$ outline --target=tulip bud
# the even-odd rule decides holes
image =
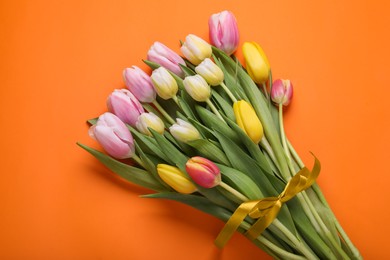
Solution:
[[[134,141],[132,136],[125,124],[116,116],[112,113],[106,112],[99,117],[97,121],[96,125],[92,126],[89,131],[90,136],[97,140],[103,147],[108,154],[115,158],[120,159],[131,158],[134,154]]]
[[[191,124],[185,121],[178,118],[176,119],[177,123],[173,124],[169,129],[171,134],[178,140],[185,143],[189,141],[196,140],[201,138],[200,134],[196,128]]]
[[[212,49],[210,44],[205,41],[197,36],[192,34],[189,34],[186,38],[186,40],[181,47],[181,51],[183,54],[192,64],[197,65],[202,62],[205,58],[210,58],[212,53]]]
[[[184,86],[188,94],[195,100],[199,102],[204,102],[209,99],[211,95],[211,91],[210,87],[202,76],[198,75],[193,75],[195,76],[187,76],[183,81]]]
[[[178,90],[178,86],[176,81],[173,77],[168,71],[168,70],[163,67],[159,67],[152,72],[151,79],[157,93],[160,97],[166,100],[172,98],[177,94]]]
[[[207,58],[206,57],[197,67],[196,65],[195,71],[204,78],[207,82],[209,84],[212,86],[216,86],[221,84],[224,80],[224,76],[223,72],[211,59]]]
[[[263,50],[257,43],[253,42],[245,42],[243,46],[243,51],[244,57],[246,64],[246,68],[250,76],[256,83],[260,84],[264,83],[268,80],[270,69],[270,65],[268,60]]]
[[[137,99],[141,102],[149,103],[153,102],[156,98],[156,93],[155,91],[149,75],[147,74],[137,66],[132,66],[132,68],[126,68],[123,72],[123,76],[125,83],[127,87]]]
[[[280,104],[287,106],[291,102],[293,95],[293,86],[290,80],[289,80],[277,79],[279,80],[275,80],[272,86],[271,93],[271,98],[274,103],[279,105]]]
[[[262,125],[253,108],[250,104],[243,100],[241,100],[234,103],[233,108],[236,119],[236,121],[239,126],[250,138],[254,143],[258,144],[262,138],[263,136],[263,129]]]
[[[151,112],[147,113],[144,113],[139,116],[137,121],[136,124],[137,129],[142,133],[146,135],[152,136],[152,134],[149,130],[148,128],[150,128],[159,133],[162,134],[164,133],[164,124],[163,122],[158,116]]]
[[[139,116],[141,114],[145,111],[140,103],[134,96],[131,92],[125,89],[117,89],[111,93],[107,99],[107,106],[109,111],[119,117],[123,122],[128,124],[134,127]]]
[[[186,170],[189,175],[194,182],[200,186],[206,188],[211,188],[216,186],[220,184],[221,178],[220,169],[211,161],[202,157],[196,156],[188,160],[186,164]]]
[[[176,167],[165,164],[158,164],[157,167],[157,172],[161,179],[171,187],[177,191],[177,192],[185,194],[189,194],[195,192],[197,189],[195,185],[194,185],[186,174],[181,171]]]
[[[154,62],[171,71],[180,77],[184,77],[184,73],[181,68],[179,64],[186,66],[185,62],[179,55],[169,48],[163,44],[159,42],[155,42],[151,47],[148,52],[147,57],[148,60]]]
[[[231,55],[237,49],[239,42],[239,33],[238,29],[237,22],[232,12],[228,11],[223,11],[212,15],[209,20],[209,36],[211,44],[224,51],[227,55]]]

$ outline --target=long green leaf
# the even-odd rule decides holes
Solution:
[[[226,165],[217,164],[217,165],[220,169],[223,176],[224,176],[223,180],[225,181],[236,189],[238,190],[248,198],[254,200],[263,198],[264,196],[261,191],[251,178],[250,178],[245,174],[233,168],[225,166]]]
[[[82,144],[76,143],[81,147],[90,153],[108,168],[112,171],[128,181],[146,188],[157,191],[167,191],[167,189],[158,182],[151,174],[146,171],[120,162],[94,149]]]
[[[187,142],[187,144],[195,148],[200,154],[200,155],[205,157],[215,162],[217,162],[226,165],[230,165],[230,163],[224,152],[218,147],[209,141],[204,139],[197,139],[199,140],[195,140]]]
[[[156,198],[174,200],[188,205],[208,214],[212,215],[225,222],[229,219],[232,213],[228,210],[215,204],[206,198],[201,196],[193,195],[188,195],[177,193],[157,193],[143,196],[141,197],[150,198]]]

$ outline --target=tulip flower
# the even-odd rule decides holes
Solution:
[[[207,159],[202,157],[196,156],[188,160],[186,164],[186,170],[189,175],[194,182],[200,186],[206,188],[211,188],[216,186],[221,183],[221,178],[220,169],[211,161]]]
[[[192,64],[197,65],[201,63],[205,58],[210,58],[212,53],[212,49],[210,44],[205,41],[197,36],[192,34],[189,34],[181,47],[181,51],[183,54]]]
[[[210,87],[206,81],[202,76],[198,75],[193,75],[195,76],[187,76],[183,81],[184,86],[188,94],[195,100],[199,102],[205,102],[209,99],[211,95],[211,91]]]
[[[159,42],[155,42],[151,47],[148,52],[147,57],[148,60],[154,62],[171,71],[180,77],[184,77],[184,73],[181,68],[180,65],[186,66],[185,62],[182,57],[181,57],[176,53],[172,50],[163,44]]]
[[[209,22],[209,36],[211,44],[215,46],[223,51],[228,55],[230,55],[235,52],[238,46],[239,42],[239,33],[238,29],[237,22],[233,14],[229,11],[223,11],[216,14],[211,15]]]
[[[179,169],[176,167],[170,165],[164,164],[158,164],[157,167],[157,172],[161,179],[167,184],[178,192],[181,193],[185,194],[189,194],[194,192],[197,190],[196,186],[192,183],[188,176]]]
[[[135,150],[134,145],[134,141],[132,136],[125,124],[115,115],[109,112],[106,112],[99,117],[97,121],[96,125],[92,126],[89,131],[90,136],[98,141],[103,147],[108,154],[115,158],[120,159],[130,158],[133,157]]]
[[[206,57],[195,69],[196,73],[202,76],[207,82],[209,84],[212,86],[216,86],[221,84],[224,80],[224,76],[223,72],[211,59],[207,58]]]
[[[178,85],[176,81],[173,77],[168,71],[168,70],[163,67],[159,67],[152,72],[151,79],[157,93],[160,97],[166,100],[171,98],[175,98],[178,91]]]
[[[268,80],[270,71],[270,65],[268,60],[263,50],[257,43],[253,42],[245,42],[243,46],[243,52],[247,71],[250,76],[253,80],[255,82],[259,84],[264,84]]]
[[[253,108],[250,104],[243,100],[241,100],[234,103],[233,108],[237,123],[242,130],[247,134],[254,143],[258,144],[262,138],[263,136],[263,129],[262,125]]]
[[[141,114],[145,111],[140,103],[134,96],[131,92],[125,89],[117,89],[111,93],[107,99],[107,106],[109,111],[119,117],[123,122],[128,124],[134,127],[139,116]]]
[[[141,102],[149,103],[153,102],[156,98],[156,93],[155,91],[149,75],[147,74],[137,66],[132,66],[132,68],[126,68],[123,72],[123,76],[125,83],[127,87],[137,99]]]
[[[171,134],[178,140],[185,143],[190,141],[199,139],[201,138],[200,134],[196,128],[191,124],[181,119],[178,118],[176,119],[177,123],[173,124],[169,129]]]
[[[277,79],[279,80],[275,80],[272,86],[271,93],[271,98],[274,103],[280,105],[287,106],[291,102],[293,95],[293,86],[290,80]]]
[[[147,113],[144,113],[139,116],[137,121],[136,124],[136,128],[142,133],[146,135],[152,136],[152,134],[149,130],[148,128],[150,128],[159,133],[162,134],[164,133],[164,124],[163,122],[158,116],[151,112]]]

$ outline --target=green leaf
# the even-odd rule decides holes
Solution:
[[[294,198],[286,203],[290,211],[297,228],[302,235],[308,245],[316,254],[321,259],[336,259],[332,251],[319,235],[304,212],[302,207],[297,198]]]
[[[112,171],[128,181],[146,188],[157,191],[167,191],[167,189],[158,182],[151,174],[146,171],[136,167],[130,166],[126,164],[120,162],[94,149],[79,143],[76,143],[81,147],[90,153],[108,168]]]
[[[197,139],[199,140],[195,140],[187,142],[187,144],[193,147],[199,152],[201,156],[205,157],[212,161],[220,163],[226,165],[230,165],[230,163],[224,152],[218,147],[209,141],[204,139]]]
[[[147,171],[151,174],[152,174],[155,179],[163,186],[164,186],[167,191],[171,191],[172,190],[171,187],[166,184],[160,177],[157,172],[157,166],[149,156],[145,154],[136,142],[135,141],[135,146],[137,153],[138,151],[139,156],[144,164]]]
[[[265,196],[277,196],[282,190],[277,191],[272,184],[265,175],[262,170],[256,162],[240,148],[227,137],[216,130],[216,135],[222,147],[232,166],[236,169],[244,173],[252,179],[257,185]]]
[[[260,150],[259,146],[255,144],[239,126],[234,122],[226,118],[226,120],[230,126],[236,133],[242,141],[248,150],[253,159],[255,160],[265,173],[270,174],[268,175],[273,175],[273,172],[265,156],[261,150]]]
[[[228,210],[215,204],[206,198],[201,196],[193,195],[189,195],[177,193],[157,193],[143,196],[141,197],[150,198],[157,198],[173,200],[186,204],[201,211],[214,216],[219,219],[225,222],[229,219],[232,213]]]
[[[239,138],[231,128],[224,122],[214,114],[208,110],[200,106],[196,106],[196,109],[198,113],[204,124],[208,127],[212,129],[217,129],[224,135],[235,142],[235,143],[239,144],[242,142]]]
[[[185,76],[192,76],[196,74],[196,72],[190,68],[186,66],[184,66],[181,64],[179,64],[179,65],[184,73],[185,73]]]
[[[254,200],[263,198],[264,196],[261,191],[251,178],[250,178],[245,174],[233,168],[225,166],[226,165],[217,164],[217,165],[220,169],[223,176],[224,176],[223,180],[234,188],[241,192],[243,194],[248,198]]]
[[[167,158],[167,162],[171,163],[172,165],[176,165],[180,168],[183,169],[184,166],[188,159],[189,158],[180,151],[170,142],[162,135],[158,133],[152,129],[149,129],[152,133],[158,145],[160,150],[164,153]]]
[[[87,120],[87,123],[91,125],[95,125],[97,122],[98,118],[95,118]]]
[[[169,160],[169,156],[167,156],[162,152],[157,143],[156,140],[151,137],[142,134],[130,126],[128,124],[128,127],[136,140],[138,144],[144,152],[153,154],[154,155],[164,160],[164,161],[168,161]]]
[[[232,119],[230,120],[235,120],[235,117],[234,112],[232,106],[232,104],[227,101],[219,94],[215,91],[213,91],[212,94],[213,97],[216,102],[217,106],[220,107],[222,111],[223,111],[227,118]]]

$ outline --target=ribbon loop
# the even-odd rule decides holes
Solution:
[[[269,197],[258,200],[254,200],[243,202],[236,210],[227,222],[215,240],[215,244],[219,247],[223,247],[238,228],[244,219],[248,216],[253,219],[257,219],[255,223],[248,229],[245,235],[252,240],[257,238],[273,221],[277,216],[283,204],[294,197],[300,192],[310,187],[316,180],[319,174],[321,168],[320,163],[314,155],[315,161],[312,171],[304,167],[290,179],[285,188],[279,195],[278,197]]]

